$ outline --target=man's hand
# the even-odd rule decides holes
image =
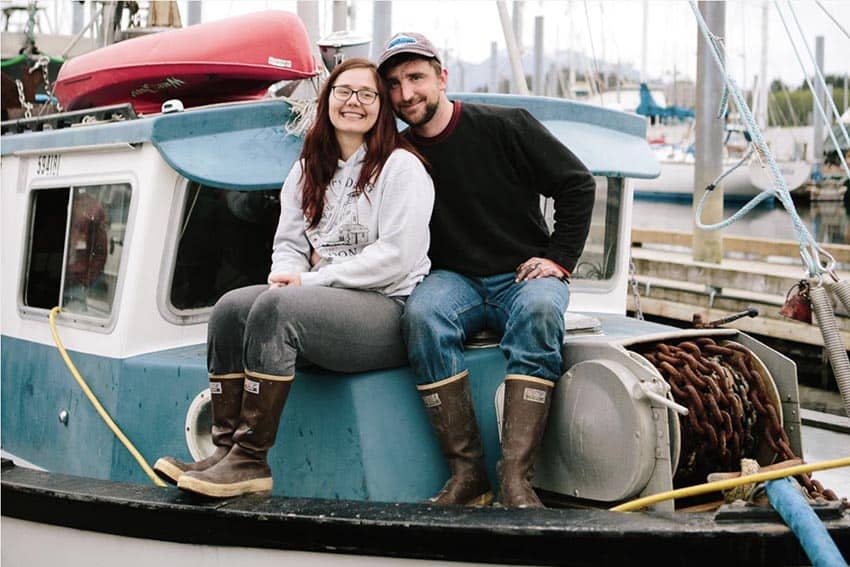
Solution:
[[[300,274],[295,273],[293,274],[274,274],[269,277],[270,288],[292,286],[302,286],[301,281]]]
[[[560,266],[551,260],[544,258],[532,257],[518,266],[516,270],[516,276],[515,281],[520,282],[532,279],[551,277],[559,278],[563,278],[567,275]]]

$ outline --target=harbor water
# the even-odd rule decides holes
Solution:
[[[850,244],[850,212],[842,201],[795,202],[796,210],[804,224],[818,242],[826,244]],[[796,240],[791,216],[779,202],[765,201],[739,220],[722,230],[724,235],[784,240]],[[695,226],[693,206],[690,200],[668,200],[635,198],[633,218],[633,228],[643,229],[692,231]],[[745,201],[724,205],[724,219],[729,218],[745,204]],[[659,219],[663,219],[663,224],[659,224]]]

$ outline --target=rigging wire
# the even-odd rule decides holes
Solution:
[[[587,24],[588,34],[593,62],[593,67],[594,75],[589,82],[592,84],[595,91],[596,81],[600,75],[599,68],[594,45],[592,29],[589,14],[588,4],[587,0],[584,0],[584,8]],[[604,104],[602,88],[599,88],[599,104]]]
[[[826,97],[836,118],[840,115],[831,95],[831,90],[827,85],[807,42],[802,41],[812,62],[820,86],[827,95]],[[835,134],[830,126],[830,122],[823,107],[822,102],[816,95],[814,99],[820,114],[827,128],[829,135],[837,150],[841,147],[836,138]],[[790,0],[786,0],[788,9],[793,17],[800,35],[803,36],[803,31]],[[838,124],[846,142],[850,145],[850,136],[840,118]],[[847,164],[841,151],[837,151],[840,160],[846,173],[850,178],[850,169]],[[789,36],[790,41],[791,36],[782,13],[779,9],[778,0],[775,0],[777,10]],[[805,71],[805,67],[800,59],[799,54],[793,41],[791,43],[802,69]],[[806,76],[806,82],[814,95],[816,92],[811,83],[807,73]]]
[[[823,5],[820,0],[814,0],[815,2],[821,9],[836,25],[845,36],[850,40],[850,34],[835,18]]]

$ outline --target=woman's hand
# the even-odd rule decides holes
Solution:
[[[270,288],[292,286],[302,286],[300,274],[296,273],[292,274],[272,274],[269,278]]]

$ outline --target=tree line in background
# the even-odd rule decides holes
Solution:
[[[811,124],[813,115],[813,94],[804,80],[800,86],[793,90],[778,79],[771,83],[768,106],[769,126],[798,126]],[[846,112],[845,103],[844,76],[834,75],[826,75],[824,79],[831,92],[833,101],[840,113]]]

